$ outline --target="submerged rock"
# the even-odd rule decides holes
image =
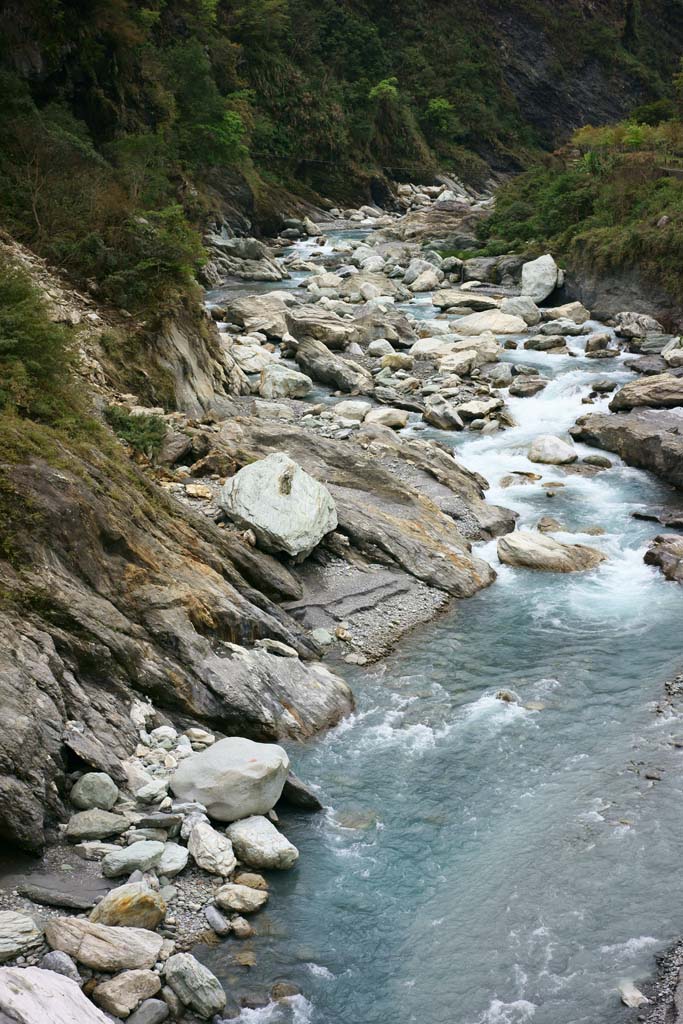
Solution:
[[[649,1000],[631,981],[623,981],[619,987],[619,993],[622,1003],[629,1008],[637,1008],[649,1004]]]
[[[306,557],[326,534],[337,527],[337,515],[334,501],[328,489],[308,474],[295,462],[283,453],[275,453],[243,468],[223,486],[220,497],[220,504],[230,518],[242,526],[253,530],[259,542],[267,548],[283,551],[292,556]]]
[[[497,545],[498,556],[503,563],[513,566],[543,571],[567,573],[589,570],[606,560],[606,556],[596,549],[576,544],[564,544],[544,534],[519,530],[499,539]]]
[[[218,742],[206,750],[184,760],[172,776],[171,787],[178,798],[202,803],[211,817],[220,821],[230,822],[256,814],[265,814],[272,809],[282,793],[289,766],[289,760],[283,748],[273,744],[263,744],[239,737],[231,737]]]

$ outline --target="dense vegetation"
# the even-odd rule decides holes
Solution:
[[[652,122],[634,119],[604,128],[585,127],[574,134],[571,144],[510,182],[499,194],[496,212],[482,228],[482,238],[487,242],[486,251],[494,253],[515,249],[550,249],[566,257],[569,262],[603,272],[632,268],[683,303],[683,123],[678,116],[659,118],[672,112],[670,103],[636,112]]]
[[[548,76],[568,95],[587,67],[601,78],[603,94],[635,92],[656,99],[664,90],[658,69],[665,71],[681,16],[679,0],[655,0],[642,9],[637,0],[603,2],[598,12],[580,2],[515,0],[504,7],[483,0],[465,5],[442,0],[190,0],[27,0],[5,3],[0,35],[0,134],[0,221],[14,234],[114,303],[133,309],[163,310],[185,292],[203,257],[198,229],[228,201],[257,221],[278,205],[276,189],[357,201],[373,182],[381,192],[383,176],[428,180],[438,168],[481,181],[490,166],[513,169],[564,127],[562,102],[554,121],[525,109],[526,61],[535,62],[540,45]]]

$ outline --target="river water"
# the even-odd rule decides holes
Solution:
[[[501,489],[497,481],[514,470],[539,472],[525,457],[530,440],[541,432],[563,435],[581,413],[605,407],[580,404],[595,378],[630,379],[621,359],[599,362],[582,357],[581,339],[568,339],[576,358],[518,351],[503,358],[533,364],[554,381],[535,398],[505,399],[518,425],[497,435],[448,434],[411,424],[406,430],[453,444],[461,461],[491,481],[490,500],[518,510],[522,526],[534,526],[542,514],[558,518],[569,531],[556,537],[598,546],[610,559],[591,573],[564,576],[499,566],[494,543],[476,546],[500,574],[494,585],[403,640],[397,652],[377,666],[344,670],[359,700],[356,715],[316,741],[289,749],[295,771],[318,788],[327,809],[321,816],[287,815],[281,826],[302,852],[297,869],[274,876],[268,910],[258,918],[250,986],[265,991],[278,979],[294,981],[303,993],[285,1003],[242,1012],[241,1020],[257,1024],[610,1024],[633,1018],[620,1004],[616,989],[621,979],[643,979],[653,972],[653,955],[683,932],[679,865],[683,839],[683,753],[671,740],[683,735],[683,722],[655,712],[665,681],[681,667],[681,591],[642,561],[647,542],[662,528],[632,518],[633,511],[681,502],[665,484],[614,459],[614,467],[589,479],[547,466],[544,479],[564,482],[552,498],[539,484]],[[203,957],[229,988],[245,983],[223,946]],[[500,687],[510,688],[538,711],[495,700]],[[605,529],[599,537],[582,532],[593,525]],[[655,769],[662,781],[644,777]]]

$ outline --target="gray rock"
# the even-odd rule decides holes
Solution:
[[[582,545],[562,543],[547,535],[531,531],[518,530],[499,539],[497,545],[498,556],[503,563],[512,566],[537,570],[566,573],[585,571],[595,567],[605,560],[606,556],[596,549]]]
[[[289,760],[282,747],[272,744],[263,744],[239,737],[231,737],[218,742],[206,750],[185,759],[176,770],[171,781],[173,791],[179,799],[200,801],[214,820],[230,822],[255,814],[264,814],[271,810],[281,795],[289,767]]]
[[[160,876],[168,878],[174,877],[184,870],[187,864],[189,856],[188,850],[184,847],[176,843],[166,843],[160,858],[156,866],[157,871]]]
[[[0,1023],[5,1024],[110,1024],[110,1019],[87,999],[75,982],[55,972],[34,967],[0,968]]]
[[[254,867],[264,869],[287,869],[292,867],[298,858],[298,849],[282,835],[268,819],[263,816],[255,815],[232,823],[226,830],[240,861]]]
[[[315,793],[292,772],[290,771],[287,776],[282,792],[281,799],[291,805],[300,809],[308,811],[317,812],[323,810],[323,805]]]
[[[150,970],[138,970],[125,971],[110,980],[102,982],[95,987],[92,994],[93,1001],[103,1009],[117,1017],[128,1017],[143,1001],[156,995],[161,990],[161,982],[158,974]]]
[[[128,1024],[161,1024],[169,1017],[170,1011],[168,1004],[164,1000],[151,998],[144,1001],[140,1006],[128,1019]]]
[[[321,342],[311,338],[299,343],[295,355],[296,360],[304,372],[318,382],[329,385],[346,392],[356,391],[362,394],[370,394],[373,390],[372,375],[360,365],[348,359],[344,359],[332,352]]]
[[[534,326],[541,322],[541,312],[531,297],[524,295],[513,297],[503,299],[500,305],[500,311],[506,314],[521,317],[530,326]]]
[[[111,878],[129,874],[136,870],[146,871],[158,864],[164,850],[164,844],[156,841],[141,841],[129,847],[122,848],[105,856],[102,861],[102,870],[105,877]]]
[[[308,474],[295,462],[283,453],[275,453],[243,468],[223,486],[220,496],[220,505],[229,517],[243,527],[252,529],[260,543],[268,549],[275,549],[300,558],[306,557],[326,534],[337,527],[337,515],[334,500],[326,487]]]
[[[203,1019],[207,1019],[224,1009],[226,1002],[226,995],[218,979],[192,955],[187,953],[179,953],[170,957],[165,966],[164,973],[166,981],[184,1005],[189,1007]]]
[[[220,936],[225,936],[229,934],[231,930],[231,924],[217,908],[211,904],[204,908],[204,915],[209,925],[216,934]]]
[[[84,774],[73,786],[70,793],[70,801],[78,808],[82,810],[98,808],[108,811],[112,809],[118,799],[119,791],[117,785],[107,773],[95,772]]]
[[[95,808],[83,811],[72,816],[67,825],[66,834],[67,839],[74,843],[84,840],[101,840],[113,836],[119,836],[129,828],[128,818],[113,814],[107,811]]]
[[[535,260],[525,263],[522,267],[522,273],[521,294],[533,299],[536,303],[541,302],[549,296],[556,287],[558,282],[558,267],[553,258],[549,253]]]
[[[82,980],[75,962],[68,954],[57,950],[53,950],[43,956],[39,963],[40,969],[49,970],[68,978],[80,986],[82,984]]]
[[[683,406],[683,378],[667,373],[647,376],[627,383],[615,394],[609,406],[611,411],[616,412],[627,411],[643,407],[657,409],[666,409]]]
[[[17,956],[25,954],[41,944],[43,937],[42,929],[38,927],[32,918],[27,915],[11,911],[0,911],[0,964],[12,959]]]
[[[313,384],[311,378],[276,361],[270,363],[261,370],[259,388],[259,393],[262,397],[270,399],[289,398],[303,398],[311,391]]]
[[[111,927],[76,918],[63,918],[52,918],[47,922],[45,932],[48,943],[53,949],[65,952],[81,963],[96,970],[112,973],[127,969],[152,968],[157,960],[163,944],[161,936],[145,929],[122,927]]]
[[[69,889],[62,885],[49,885],[34,883],[26,883],[19,887],[20,893],[36,903],[76,910],[88,910],[94,906],[96,897],[94,892],[77,888]]]

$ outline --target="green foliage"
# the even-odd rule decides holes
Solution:
[[[397,102],[399,98],[398,79],[394,76],[381,80],[369,90],[368,97],[369,101],[377,101],[381,104],[387,104]]]
[[[137,452],[151,458],[157,455],[161,449],[166,433],[166,426],[162,417],[154,415],[132,415],[119,406],[109,405],[105,411],[105,418],[116,434]]]

